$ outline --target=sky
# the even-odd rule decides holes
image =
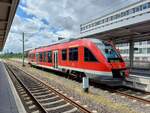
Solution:
[[[22,51],[22,34],[24,31],[25,35],[25,49],[34,48],[44,45],[49,45],[49,44],[58,40],[58,37],[70,38],[79,35],[80,25],[81,24],[89,21],[96,18],[114,11],[139,0],[20,0],[20,2],[17,9],[8,37],[3,50],[4,53],[9,52],[11,52],[18,53]]]

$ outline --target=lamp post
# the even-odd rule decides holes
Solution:
[[[25,47],[25,42],[29,40],[25,39],[25,34],[28,35],[26,34],[31,34],[28,36],[31,36],[35,34],[37,32],[33,33],[21,32],[13,32],[15,31],[11,32],[12,33],[18,34],[22,35],[22,40],[19,41],[22,41],[22,64],[23,68],[25,65],[24,60],[25,62],[25,49],[24,51]]]
[[[22,49],[23,47],[22,54],[22,66],[24,67],[25,66],[24,61],[24,31],[22,34]]]

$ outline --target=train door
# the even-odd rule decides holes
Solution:
[[[39,57],[38,53],[36,53],[36,63],[38,63]]]
[[[53,56],[54,60],[53,64],[54,68],[58,68],[58,51],[57,50],[53,52],[54,58]]]

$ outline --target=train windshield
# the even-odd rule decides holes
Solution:
[[[106,57],[109,62],[113,62],[122,61],[122,59],[119,54],[112,46],[112,45],[106,42],[99,40],[96,39],[94,42],[101,51],[105,57]]]

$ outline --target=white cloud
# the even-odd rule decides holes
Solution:
[[[87,21],[100,16],[117,9],[132,2],[135,2],[139,0],[74,0],[25,0],[21,0],[21,4],[19,5],[19,9],[25,12],[25,14],[21,15],[17,13],[14,19],[11,31],[16,33],[10,33],[4,50],[10,49],[10,51],[15,51],[13,52],[22,51],[21,43],[20,43],[19,39],[21,39],[21,35],[15,34],[24,32],[29,33],[34,33],[33,35],[25,34],[25,38],[26,38],[30,41],[26,42],[26,47],[29,48],[33,47],[37,47],[41,45],[46,45],[58,39],[56,38],[59,37],[64,37],[68,38],[79,34],[79,28],[80,24]]]

